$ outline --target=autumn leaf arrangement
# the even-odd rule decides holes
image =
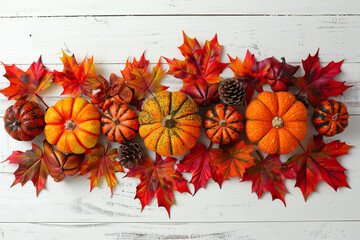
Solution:
[[[264,192],[269,191],[274,199],[279,199],[285,204],[285,195],[288,191],[284,183],[284,179],[296,179],[295,187],[300,187],[305,199],[315,190],[318,181],[323,180],[336,190],[340,187],[349,187],[343,168],[338,161],[338,157],[345,155],[352,146],[338,140],[328,141],[323,139],[342,133],[347,126],[349,116],[345,104],[333,99],[352,86],[333,79],[339,72],[343,61],[330,63],[324,67],[320,66],[318,52],[302,61],[304,76],[294,77],[300,67],[286,63],[284,57],[280,61],[273,57],[258,61],[248,50],[243,61],[229,56],[230,63],[222,63],[219,58],[222,51],[216,36],[201,47],[196,38],[192,39],[184,34],[184,42],[179,48],[185,60],[164,58],[170,67],[167,73],[161,69],[160,59],[150,72],[148,62],[143,54],[139,60],[128,61],[121,73],[122,77],[111,74],[108,81],[102,76],[96,75],[93,58],[85,58],[79,66],[74,56],[62,52],[63,71],[49,71],[43,64],[41,58],[24,72],[14,65],[3,65],[6,71],[5,76],[10,82],[10,86],[0,91],[9,100],[17,101],[5,111],[4,126],[11,137],[20,141],[30,141],[43,132],[45,136],[42,148],[32,143],[32,148],[24,152],[15,150],[4,162],[18,164],[13,185],[19,183],[24,184],[31,179],[38,193],[42,190],[49,175],[58,183],[69,176],[88,176],[92,190],[103,176],[112,192],[117,181],[115,172],[126,172],[125,178],[134,177],[140,179],[135,198],[139,199],[143,209],[156,196],[159,206],[165,207],[170,217],[170,206],[175,203],[173,191],[191,193],[186,179],[181,174],[187,172],[193,174],[190,182],[194,187],[193,196],[201,188],[205,188],[210,178],[221,186],[224,181],[236,177],[244,181],[252,181],[252,190],[260,198]],[[63,85],[63,95],[71,95],[48,107],[39,94],[53,83]],[[183,80],[183,85],[179,91],[170,92],[161,83],[164,73]],[[305,137],[311,123],[318,133],[310,138],[306,148],[301,142]],[[98,140],[100,134],[104,134],[109,141],[117,144],[117,149],[101,145]],[[234,77],[224,79],[219,76],[228,67],[234,72]],[[290,155],[288,159],[279,160],[281,155],[292,153],[298,147],[303,153]],[[205,145],[199,139],[202,131],[210,142]],[[146,152],[154,152],[155,160],[147,156]],[[137,134],[143,139],[139,143],[134,140]],[[269,91],[264,91],[263,87],[268,84]],[[144,146],[150,151],[143,151]]]

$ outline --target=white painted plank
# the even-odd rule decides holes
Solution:
[[[32,183],[28,183],[24,186],[17,185],[9,189],[14,179],[12,172],[16,169],[16,165],[10,165],[6,163],[0,165],[0,191],[1,199],[0,210],[2,214],[0,221],[15,222],[135,222],[205,222],[252,221],[293,221],[360,220],[360,185],[356,183],[360,182],[360,151],[359,124],[360,116],[352,116],[348,127],[343,134],[326,140],[339,139],[357,147],[350,150],[350,154],[340,158],[340,162],[347,170],[348,182],[352,189],[341,188],[336,192],[329,186],[323,182],[318,185],[317,192],[310,195],[306,204],[299,188],[294,188],[295,180],[286,180],[285,183],[290,193],[285,196],[287,207],[279,200],[271,201],[271,196],[267,192],[259,201],[256,195],[251,193],[251,182],[240,183],[236,178],[224,182],[221,190],[216,182],[210,181],[205,189],[201,189],[194,197],[188,194],[175,193],[176,205],[171,207],[171,219],[168,219],[167,213],[164,208],[158,208],[155,200],[141,212],[140,200],[134,199],[138,179],[130,178],[123,179],[124,173],[118,173],[117,177],[120,182],[115,188],[113,197],[110,197],[110,191],[103,179],[99,188],[95,188],[92,193],[89,192],[90,182],[84,177],[67,178],[63,183],[56,183],[51,179],[46,183],[47,190],[43,190],[37,198]],[[9,144],[6,153],[10,154],[12,150],[25,150],[30,148],[30,144],[9,139]],[[35,142],[39,144],[44,137],[38,137]],[[192,174],[184,174],[185,178],[190,180]],[[200,141],[204,142],[209,141],[203,136]],[[281,156],[281,160],[286,160],[288,156]],[[311,127],[308,134],[315,131]],[[194,186],[189,185],[191,192]],[[295,152],[300,153],[299,147]],[[307,139],[302,143],[306,145]],[[103,137],[101,142],[105,143]],[[152,153],[149,157],[154,157]]]
[[[357,239],[360,234],[359,222],[279,222],[275,223],[214,223],[210,224],[200,223],[180,223],[176,224],[142,223],[91,223],[81,224],[71,223],[57,224],[19,223],[15,224],[5,223],[0,223],[0,233],[3,239],[11,240],[26,239],[49,240],[47,239],[60,240],[66,239],[71,240],[85,239],[90,240],[108,240],[112,239],[123,240],[150,240],[161,239],[165,240],[185,239],[208,240],[221,240],[225,239],[236,240],[281,240],[285,239],[298,240],[348,240]]]
[[[321,59],[325,62],[346,58],[346,62],[360,62],[360,46],[358,42],[360,35],[360,16],[317,16],[313,17],[297,16],[269,17],[260,16],[256,17],[243,16],[233,17],[155,17],[130,17],[70,17],[48,18],[4,18],[0,20],[0,29],[4,33],[0,40],[0,60],[6,63],[29,64],[38,58],[42,53],[45,63],[60,64],[61,49],[69,49],[75,52],[77,56],[94,55],[96,63],[125,63],[128,56],[140,56],[145,49],[147,56],[154,64],[160,56],[182,58],[181,54],[177,47],[182,44],[182,29],[191,37],[196,37],[203,44],[206,39],[211,40],[217,32],[220,44],[224,45],[224,58],[227,59],[225,53],[243,58],[247,48],[259,58],[274,56],[280,57],[285,56],[288,62],[297,62],[307,57],[308,53],[314,54],[319,47],[321,48]]]
[[[342,73],[335,77],[336,80],[345,81],[350,85],[354,85],[354,87],[345,91],[345,95],[337,97],[336,99],[343,102],[347,105],[349,113],[354,114],[360,114],[360,75],[360,63],[349,63],[345,62],[342,66]],[[60,98],[64,98],[66,96],[59,96],[62,92],[62,87],[56,84],[52,84],[50,88],[49,88],[41,94],[44,98],[46,103],[50,106],[55,104]],[[124,70],[125,64],[96,64],[96,72],[98,75],[102,75],[107,78],[109,77],[111,73],[115,73],[119,76],[121,76],[120,70]],[[176,91],[180,89],[182,85],[182,80],[169,75],[164,75],[163,81],[162,83],[166,86],[170,86],[169,91]],[[9,101],[0,93],[0,118],[4,116],[6,108],[14,103],[14,101]],[[1,75],[0,77],[0,89],[4,89],[9,85],[9,81]],[[62,71],[62,65],[48,65],[45,63],[49,70],[54,70]],[[233,72],[228,68],[220,75],[225,78],[233,76]],[[24,71],[30,66],[28,65],[19,65],[18,67]],[[0,75],[5,74],[5,69],[0,65]],[[304,74],[301,68],[295,76],[301,76]],[[162,69],[169,69],[168,64],[162,64]],[[149,69],[151,70],[154,64],[150,64]],[[292,64],[297,65],[302,64],[298,62]],[[223,62],[227,62],[226,58]],[[325,66],[326,62],[322,64]]]
[[[234,0],[211,0],[213,1],[201,0],[194,1],[188,0],[175,0],[169,1],[165,0],[151,1],[147,0],[125,1],[109,0],[105,2],[94,0],[82,0],[72,1],[70,0],[56,1],[36,0],[38,1],[17,0],[10,4],[2,3],[0,10],[0,16],[45,16],[108,15],[155,15],[159,14],[174,15],[183,14],[187,15],[192,14],[267,14],[275,15],[280,14],[302,14],[306,15],[313,14],[359,14],[360,10],[360,3],[356,0],[346,0],[346,5],[344,2],[335,0],[321,0],[313,1],[309,0],[297,1],[280,0],[269,2],[265,0],[244,0],[240,1]]]

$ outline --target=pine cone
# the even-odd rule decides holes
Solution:
[[[238,104],[245,98],[246,90],[246,89],[242,87],[242,83],[237,79],[233,78],[229,78],[222,80],[220,83],[219,89],[220,99],[225,103],[230,105],[234,105]]]
[[[139,145],[139,144],[131,142],[125,142],[125,143],[118,147],[118,156],[120,165],[121,165],[126,168],[131,168],[136,166],[142,161],[143,155],[143,151]]]

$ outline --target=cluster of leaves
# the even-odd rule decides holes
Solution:
[[[348,187],[344,170],[336,158],[347,153],[351,146],[336,140],[329,143],[324,143],[321,135],[310,138],[307,149],[303,149],[304,153],[292,156],[283,164],[278,154],[264,156],[257,150],[259,160],[253,157],[254,145],[248,145],[242,140],[214,148],[212,144],[207,148],[200,141],[178,164],[176,158],[170,157],[163,159],[157,154],[155,161],[145,156],[139,165],[130,169],[125,177],[135,177],[140,179],[140,183],[137,187],[136,196],[140,201],[143,209],[156,196],[159,206],[164,206],[170,215],[170,206],[175,203],[173,191],[191,193],[181,173],[190,172],[192,176],[190,183],[194,185],[194,195],[201,188],[205,188],[210,178],[221,186],[224,181],[237,176],[244,181],[252,181],[252,190],[260,198],[265,191],[269,191],[274,199],[279,199],[285,204],[284,196],[288,192],[284,184],[284,179],[296,179],[296,187],[300,187],[305,199],[314,191],[319,180],[323,180],[335,189],[339,187]],[[114,73],[110,77],[110,86],[105,78],[96,75],[93,58],[85,58],[79,66],[73,54],[70,58],[64,51],[61,59],[65,67],[62,72],[46,70],[40,58],[38,62],[34,62],[25,73],[14,65],[10,66],[3,64],[6,70],[5,76],[10,82],[10,86],[0,91],[10,100],[24,99],[33,101],[37,97],[42,101],[39,95],[52,81],[63,86],[64,90],[62,94],[72,94],[76,97],[85,95],[92,98],[92,102],[104,111],[114,102],[133,104],[140,111],[143,102],[149,94],[153,95],[168,88],[160,83],[165,72],[161,68],[160,59],[150,72],[148,68],[149,62],[143,54],[138,61],[134,58],[132,62],[128,59],[119,79]],[[247,51],[244,61],[229,56],[231,69],[234,73],[234,78],[238,79],[246,90],[246,102],[250,103],[255,91],[262,92],[264,84],[268,83],[274,91],[287,91],[291,85],[300,90],[296,96],[300,97],[304,92],[311,105],[315,106],[323,100],[340,95],[349,87],[343,82],[336,81],[332,78],[339,73],[342,62],[332,62],[322,69],[319,63],[318,51],[314,56],[309,55],[302,63],[305,74],[297,79],[294,75],[300,67],[290,65],[283,60],[279,61],[273,57],[257,62],[253,54]],[[19,164],[13,185],[19,182],[23,184],[29,180],[33,182],[37,192],[44,188],[48,173],[58,181],[79,171],[79,175],[89,175],[91,190],[98,185],[100,177],[104,177],[113,194],[113,188],[117,181],[115,173],[125,171],[116,160],[117,150],[106,148],[98,144],[84,153],[88,160],[83,162],[84,156],[74,158],[70,161],[68,156],[62,155],[52,148],[46,147],[44,142],[44,152],[34,143],[32,149],[24,152],[16,151],[5,161]],[[216,36],[202,47],[196,39],[191,39],[183,32],[184,42],[179,48],[185,59],[181,60],[165,58],[170,68],[167,73],[181,79],[183,83],[181,91],[192,97],[197,104],[203,107],[207,107],[219,101],[218,84],[222,79],[220,75],[229,64],[220,62],[222,47],[218,42]],[[92,90],[100,90],[92,96]]]

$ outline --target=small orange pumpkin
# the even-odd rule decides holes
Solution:
[[[46,125],[44,130],[47,141],[52,145],[56,145],[59,150],[65,153],[72,153],[79,154],[83,153],[88,149],[94,147],[97,143],[101,128],[100,117],[101,116],[99,110],[85,99],[80,97],[76,98],[69,97],[59,101],[53,106],[48,109],[45,115],[45,121]]]
[[[127,141],[130,141],[135,138],[137,132],[139,127],[138,122],[138,117],[137,113],[126,104],[121,105],[113,104],[109,109],[104,112],[104,117],[103,115],[101,119],[102,127],[102,132],[110,141],[119,143],[123,143]]]
[[[291,152],[298,146],[299,142],[305,137],[307,130],[307,110],[303,103],[297,101],[293,95],[287,92],[263,92],[258,95],[256,99],[252,100],[246,110],[246,116],[247,120],[246,125],[246,132],[248,139],[258,145],[259,149],[264,152],[269,154],[273,154],[277,153],[282,154],[286,154]]]
[[[188,98],[184,93],[178,91],[174,92],[165,91],[161,91],[154,97],[146,101],[143,106],[143,110],[139,115],[139,134],[144,140],[146,147],[153,151],[154,151],[163,156],[175,155],[174,156],[184,154],[189,149],[194,147],[201,132],[200,127],[202,122],[198,106],[193,100]]]
[[[205,133],[210,140],[215,143],[220,144],[228,144],[231,142],[235,141],[243,130],[244,126],[243,122],[243,118],[240,112],[236,110],[233,106],[220,104],[217,104],[211,109],[207,111],[204,123]]]

